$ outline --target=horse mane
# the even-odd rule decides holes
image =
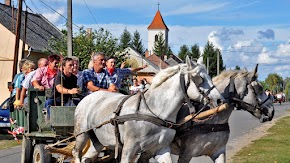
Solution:
[[[213,83],[218,83],[225,79],[226,78],[228,78],[233,77],[233,76],[238,78],[243,77],[250,77],[250,74],[251,76],[253,72],[249,72],[246,70],[228,70],[221,72],[221,74],[217,76],[212,79]],[[255,76],[257,79],[257,74]]]
[[[152,81],[150,88],[155,88],[162,84],[164,82],[169,78],[176,74],[178,72],[179,72],[182,67],[185,67],[186,64],[181,64],[171,67],[169,67],[165,69],[162,70],[156,74]]]

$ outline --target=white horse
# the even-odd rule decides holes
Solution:
[[[193,122],[190,128],[183,130],[177,130],[175,141],[171,146],[172,148],[172,153],[179,155],[178,163],[189,163],[192,157],[196,157],[204,155],[208,156],[216,163],[226,163],[226,144],[229,138],[230,130],[229,131],[228,120],[234,107],[233,106],[229,109],[218,113],[211,119],[205,122]],[[253,72],[241,71],[225,71],[213,79],[213,81],[216,86],[228,103],[237,106],[242,109],[248,111],[262,122],[267,121],[271,121],[274,115],[274,109],[272,100],[265,93],[261,84],[257,80],[257,66]]]
[[[130,97],[122,104],[122,108],[119,115],[124,116],[134,114],[152,116],[168,124],[175,123],[177,114],[181,106],[185,99],[208,104],[210,99],[212,106],[217,106],[222,97],[212,83],[211,78],[205,73],[205,68],[199,64],[191,62],[187,57],[187,63],[168,68],[160,71],[153,79],[151,87],[145,94],[145,99],[142,100],[138,94]],[[105,146],[113,150],[118,146],[118,139],[115,135],[115,127],[111,124],[107,124],[97,129],[86,132],[87,129],[92,128],[115,117],[114,112],[118,106],[127,96],[121,94],[101,91],[98,91],[85,97],[78,105],[75,112],[75,134],[82,133],[76,137],[76,144],[72,152],[76,162],[84,161],[81,155],[81,151],[90,137],[92,141],[95,149],[90,148],[91,153],[87,154],[88,158],[93,157],[97,153]],[[140,118],[139,120],[130,120],[118,125],[120,137],[119,140],[123,144],[123,148],[118,147],[121,152],[121,162],[136,162],[140,153],[145,152],[154,154],[155,158],[158,162],[172,162],[170,154],[170,144],[174,138],[176,131],[169,127],[158,125]]]

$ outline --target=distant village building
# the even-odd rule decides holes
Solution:
[[[27,13],[26,34],[26,41],[23,46],[24,34],[24,27],[25,13],[26,12],[22,11],[22,18],[20,38],[18,58],[18,61],[22,59],[22,56],[25,58],[28,57],[28,59],[33,60],[37,64],[37,60],[42,57],[48,57],[44,52],[48,45],[48,42],[52,37],[57,38],[61,38],[62,34],[60,30],[56,28],[56,27],[40,14]],[[12,73],[14,56],[15,42],[15,34],[17,14],[18,9],[11,7],[11,0],[5,0],[5,4],[0,3],[0,66],[0,103],[9,96],[9,92],[7,88],[7,82],[12,82]],[[24,45],[24,54],[22,55],[22,48]],[[16,69],[19,71],[19,68]]]
[[[125,54],[126,52],[131,64],[131,66],[136,67],[142,66],[147,63],[148,67],[140,71],[139,71],[135,74],[138,80],[145,78],[150,82],[155,75],[157,73],[162,69],[164,69],[168,67],[177,65],[178,64],[183,62],[182,60],[173,54],[169,55],[168,58],[164,55],[164,59],[161,58],[156,55],[153,50],[154,48],[155,41],[157,40],[157,36],[160,32],[163,33],[164,39],[167,46],[168,44],[168,32],[169,30],[165,23],[159,10],[158,10],[155,15],[154,19],[148,27],[148,48],[145,53],[146,54],[140,54],[136,51],[130,47],[124,50]]]

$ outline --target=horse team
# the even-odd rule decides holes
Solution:
[[[149,162],[150,157],[159,162],[172,162],[171,153],[176,154],[180,156],[178,162],[189,162],[191,158],[203,155],[207,155],[214,161],[218,163],[225,162],[226,144],[228,140],[230,131],[228,125],[228,119],[235,105],[247,111],[256,117],[262,122],[267,121],[271,121],[274,115],[274,109],[273,104],[264,91],[262,86],[257,80],[257,66],[253,72],[241,71],[227,71],[222,73],[216,77],[212,81],[206,70],[201,58],[196,61],[190,61],[188,57],[185,64],[180,64],[160,71],[153,79],[151,86],[144,94],[140,93],[129,96],[113,92],[97,91],[87,96],[80,102],[76,108],[74,120],[74,133],[77,134],[76,139],[76,143],[72,151],[75,162],[93,162],[104,147],[114,152],[116,160],[124,163],[129,162]],[[197,114],[208,109],[217,107],[224,103],[229,103],[228,109],[201,121],[196,122],[191,120],[180,126],[176,127],[178,123],[185,117],[190,114]],[[92,142],[86,154],[82,155],[82,150],[88,141]],[[95,127],[109,120],[111,123],[105,124],[98,128]]]

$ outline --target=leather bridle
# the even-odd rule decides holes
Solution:
[[[187,94],[187,90],[189,86],[190,82],[190,78],[188,74],[188,79],[186,84],[185,81],[185,74],[181,73],[180,76],[180,80],[181,86],[185,101],[186,104],[191,111],[192,109],[194,114],[196,112],[195,108],[192,104]],[[197,86],[197,88],[199,92],[202,96],[202,98],[200,102],[204,102],[205,105],[209,104],[210,99],[208,95],[209,95],[211,91],[216,87],[214,85],[205,92],[203,91]],[[191,75],[191,80],[193,80],[195,82],[194,78]]]
[[[234,98],[234,94],[236,90],[235,87],[234,81],[235,77],[231,77],[230,79],[230,83],[229,92],[230,96],[229,99],[231,104],[234,101],[238,102],[239,104],[243,104],[247,106],[249,106],[253,108],[253,110],[257,109],[261,111],[264,115],[265,113],[262,107],[260,107],[270,99],[269,95],[264,101],[260,102],[259,103],[258,95],[255,90],[255,89],[252,84],[255,80],[251,79],[252,80],[248,81],[247,80],[246,89],[248,88],[248,85],[254,94],[255,96],[255,102],[256,100],[255,104],[251,104],[246,102],[242,100],[244,98],[238,97],[239,98],[235,97]],[[244,94],[243,96],[245,96]]]

